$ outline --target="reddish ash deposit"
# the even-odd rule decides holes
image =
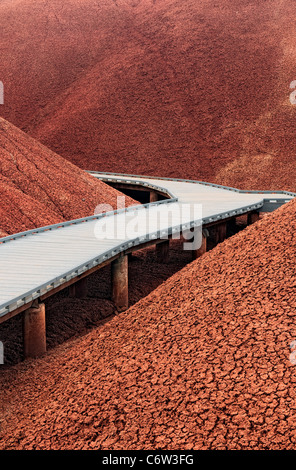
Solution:
[[[107,0],[61,1],[16,0],[0,3],[1,35],[0,77],[5,87],[5,105],[0,107],[3,116],[82,168],[202,179],[245,188],[296,190],[295,137],[296,108],[289,103],[289,83],[295,79],[295,49],[290,45],[295,37],[294,4],[286,0],[247,1],[173,0]],[[220,245],[180,271],[141,301],[135,287],[131,289],[133,307],[88,333],[50,350],[46,357],[4,369],[0,379],[0,449],[182,449],[189,448],[210,449],[294,449],[296,444],[295,366],[289,362],[290,342],[296,338],[295,313],[296,302],[295,254],[296,202],[291,203]],[[88,176],[1,120],[1,191],[7,196],[0,229],[9,232],[92,213],[98,201],[112,203],[117,193]],[[51,346],[64,340],[86,319],[90,328],[98,325],[96,314],[106,317],[114,312],[106,282],[107,269],[91,281],[91,296],[100,289],[103,300],[68,301],[66,296],[48,301],[48,339]],[[174,269],[154,266],[149,253],[131,267],[132,284],[145,294],[159,283],[158,273]],[[10,337],[21,316],[1,328]],[[187,260],[179,258],[179,267]]]
[[[1,196],[0,219],[0,236],[59,222],[87,216],[93,215],[97,204],[109,204],[116,209],[117,196],[122,194],[95,179],[68,161],[62,158],[6,121],[0,118],[0,184]],[[137,204],[132,199],[126,198],[126,205]]]
[[[290,344],[296,337],[295,313],[296,303],[295,251],[296,203],[292,202],[224,242],[172,277],[159,288],[124,313],[84,337],[69,342],[34,362],[29,361],[6,371],[1,378],[1,402],[4,409],[0,447],[6,449],[187,449],[294,449],[296,444],[296,384],[295,367],[289,360]]]
[[[5,88],[5,104],[0,108],[3,116],[82,168],[89,169],[202,179],[249,189],[296,189],[295,140],[296,107],[289,102],[291,81],[296,79],[295,71],[296,51],[292,46],[296,33],[294,3],[288,0],[256,2],[252,0],[225,0],[221,2],[209,0],[100,0],[68,1],[14,0],[0,4],[0,16],[2,28],[0,50],[1,57],[0,76]]]

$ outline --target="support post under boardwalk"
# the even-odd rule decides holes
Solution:
[[[237,229],[236,221],[236,217],[232,217],[227,223],[227,237],[231,236],[236,233]]]
[[[223,242],[226,238],[227,232],[227,226],[226,222],[223,222],[219,224],[217,228],[218,234],[218,243],[219,243]]]
[[[150,203],[155,202],[157,202],[159,200],[158,197],[158,193],[155,191],[150,191]]]
[[[69,296],[73,298],[83,298],[87,297],[88,292],[87,287],[87,279],[86,277],[79,280],[73,284],[69,286]]]
[[[37,357],[43,355],[46,351],[46,332],[45,309],[45,303],[36,303],[32,307],[28,309],[24,312],[23,321],[23,330],[24,350],[24,354],[25,358],[32,358]]]
[[[211,238],[212,242],[216,245],[218,244],[219,240],[218,226],[216,225],[214,225],[214,226],[210,228]]]
[[[255,212],[248,213],[247,220],[247,224],[249,225],[254,223],[258,221],[259,219],[259,212],[257,211],[253,211]]]
[[[111,266],[112,288],[112,299],[116,306],[118,312],[128,309],[128,255],[123,255],[117,259],[112,262]]]
[[[194,260],[206,253],[207,249],[207,242],[208,232],[207,230],[203,230],[202,233],[202,239],[200,248],[196,249],[197,250],[192,250],[192,259]]]
[[[161,263],[163,262],[164,263],[168,262],[169,256],[169,249],[170,241],[168,240],[163,240],[165,241],[156,244],[156,254],[157,262]]]

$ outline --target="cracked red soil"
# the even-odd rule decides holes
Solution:
[[[219,246],[169,279],[144,299],[137,301],[175,271],[172,265],[166,268],[161,279],[150,252],[137,259],[133,268],[132,307],[126,312],[106,321],[114,309],[109,300],[108,271],[100,273],[90,281],[94,300],[68,301],[63,294],[49,303],[49,352],[46,357],[4,368],[0,380],[1,426],[0,449],[149,449],[153,448],[184,449],[294,449],[296,441],[295,416],[295,366],[289,362],[290,342],[295,339],[295,222],[296,203],[292,202]],[[0,109],[5,117],[83,168],[201,179],[246,188],[295,190],[295,108],[289,102],[289,83],[295,79],[295,50],[290,46],[295,36],[294,5],[286,0],[260,2],[236,0],[219,2],[166,0],[161,2],[118,0],[51,2],[19,1],[23,13],[17,12],[15,2],[2,2],[0,6],[2,32],[0,76],[5,86],[5,105]],[[16,350],[10,361],[18,360],[20,352],[20,328],[15,328]],[[76,328],[94,330],[55,347],[59,343],[72,336]],[[174,252],[180,266],[189,260]],[[50,214],[51,204],[48,200],[45,215]]]
[[[296,202],[291,202],[218,246],[187,266],[125,312],[80,338],[71,340],[48,353],[46,357],[23,363],[6,370],[1,377],[1,402],[5,403],[0,447],[6,449],[187,449],[294,449],[296,443],[295,366],[289,361],[290,343],[296,336],[295,316],[296,298],[295,256]]]
[[[0,186],[1,196],[0,219],[0,236],[64,221],[93,215],[98,204],[109,204],[116,209],[117,205],[117,198],[121,193],[99,181],[45,147],[6,121],[0,118]],[[126,197],[126,205],[137,204],[133,199]]]
[[[2,31],[0,47],[0,76],[5,88],[5,104],[0,108],[3,116],[58,153],[85,169],[192,178],[247,188],[295,190],[296,170],[295,162],[296,146],[295,134],[296,108],[289,102],[290,83],[296,79],[295,70],[296,53],[292,45],[296,35],[293,3],[288,0],[269,0],[258,2],[251,0],[226,0],[222,2],[187,0],[116,0],[70,0],[62,3],[58,0],[24,0],[0,3],[0,16]]]

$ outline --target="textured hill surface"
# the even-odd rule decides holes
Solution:
[[[186,267],[130,309],[84,337],[69,342],[34,362],[28,361],[5,371],[0,380],[0,402],[3,408],[0,448],[15,449],[187,449],[294,449],[296,442],[296,384],[295,367],[290,360],[290,344],[296,337],[295,313],[296,303],[295,251],[296,203],[292,202],[234,236]]]
[[[53,152],[6,121],[0,118],[0,186],[1,196],[0,219],[0,236],[67,220],[93,215],[97,204],[109,204],[116,209],[117,197],[122,194],[90,176],[71,163]],[[127,197],[125,204],[129,205],[137,202]]]
[[[222,2],[187,0],[72,0],[62,3],[58,0],[13,0],[0,3],[0,19],[2,27],[0,46],[1,59],[0,76],[5,88],[5,105],[0,107],[1,114],[61,155],[83,168],[202,179],[247,188],[296,190],[295,139],[296,106],[290,103],[290,83],[296,79],[295,70],[296,51],[293,42],[296,32],[293,2],[286,0],[226,0]]]
[[[1,115],[53,150],[49,150],[0,119],[0,186],[1,190],[0,235],[66,219],[92,214],[98,203],[114,204],[118,193],[90,177],[52,151],[56,152],[81,168],[201,179],[248,189],[282,189],[296,191],[295,138],[296,106],[290,103],[290,84],[295,78],[295,6],[289,0],[226,0],[222,2],[187,0],[54,0],[5,0],[0,2],[1,42],[0,80],[4,82],[5,102],[0,107]],[[223,243],[183,269],[124,313],[112,318],[115,309],[109,299],[109,270],[91,280],[91,297],[85,300],[53,299],[49,303],[49,343],[54,347],[82,328],[94,330],[50,350],[44,358],[2,368],[0,378],[0,449],[17,449],[296,449],[295,364],[290,361],[291,342],[296,339],[295,313],[296,301],[295,251],[296,203],[292,202]],[[147,262],[134,261],[132,297],[138,300],[136,282],[144,296],[160,282],[149,252]],[[7,336],[18,327],[16,358],[20,352],[21,316],[1,326]],[[110,319],[98,327],[98,317],[106,319]],[[93,299],[98,290],[104,299]]]

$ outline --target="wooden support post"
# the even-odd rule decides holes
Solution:
[[[150,191],[150,203],[155,202],[157,202],[159,200],[158,197],[158,193],[155,191]]]
[[[74,283],[70,285],[69,288],[69,297],[74,298],[76,297],[76,290],[75,283]]]
[[[216,245],[219,243],[223,242],[226,237],[227,229],[227,227],[226,222],[222,222],[219,224],[215,225],[212,227],[213,231],[213,241]]]
[[[69,296],[73,298],[83,298],[87,297],[88,290],[87,289],[87,278],[85,277],[70,285],[69,288]]]
[[[207,249],[207,238],[209,234],[207,230],[203,230],[202,233],[202,240],[200,248],[196,250],[192,250],[192,259],[194,260],[206,253]]]
[[[157,262],[161,263],[165,263],[168,262],[169,256],[169,250],[170,242],[169,240],[165,240],[161,242],[156,244],[156,254]]]
[[[46,352],[46,332],[45,309],[45,304],[40,302],[40,304],[36,301],[32,306],[32,307],[24,311],[23,322],[23,332],[24,350],[24,354],[25,358],[32,358],[40,356]]]
[[[128,253],[128,261],[131,262],[132,262],[136,259],[134,255],[132,254],[134,253]]]
[[[236,221],[236,217],[232,217],[227,223],[227,237],[231,236],[236,233],[237,229]]]
[[[218,241],[216,242],[220,243],[223,242],[226,238],[227,229],[227,225],[226,222],[223,222],[219,224],[217,228],[218,236]]]
[[[210,235],[211,240],[215,247],[219,242],[219,236],[218,225],[213,225],[215,226],[210,227],[210,231],[211,237]]]
[[[112,299],[116,306],[118,312],[122,312],[128,308],[128,255],[123,255],[118,258],[112,262],[111,266],[112,288]]]
[[[258,211],[254,211],[249,213],[248,212],[247,221],[247,225],[250,225],[258,221],[259,219],[259,213]]]

